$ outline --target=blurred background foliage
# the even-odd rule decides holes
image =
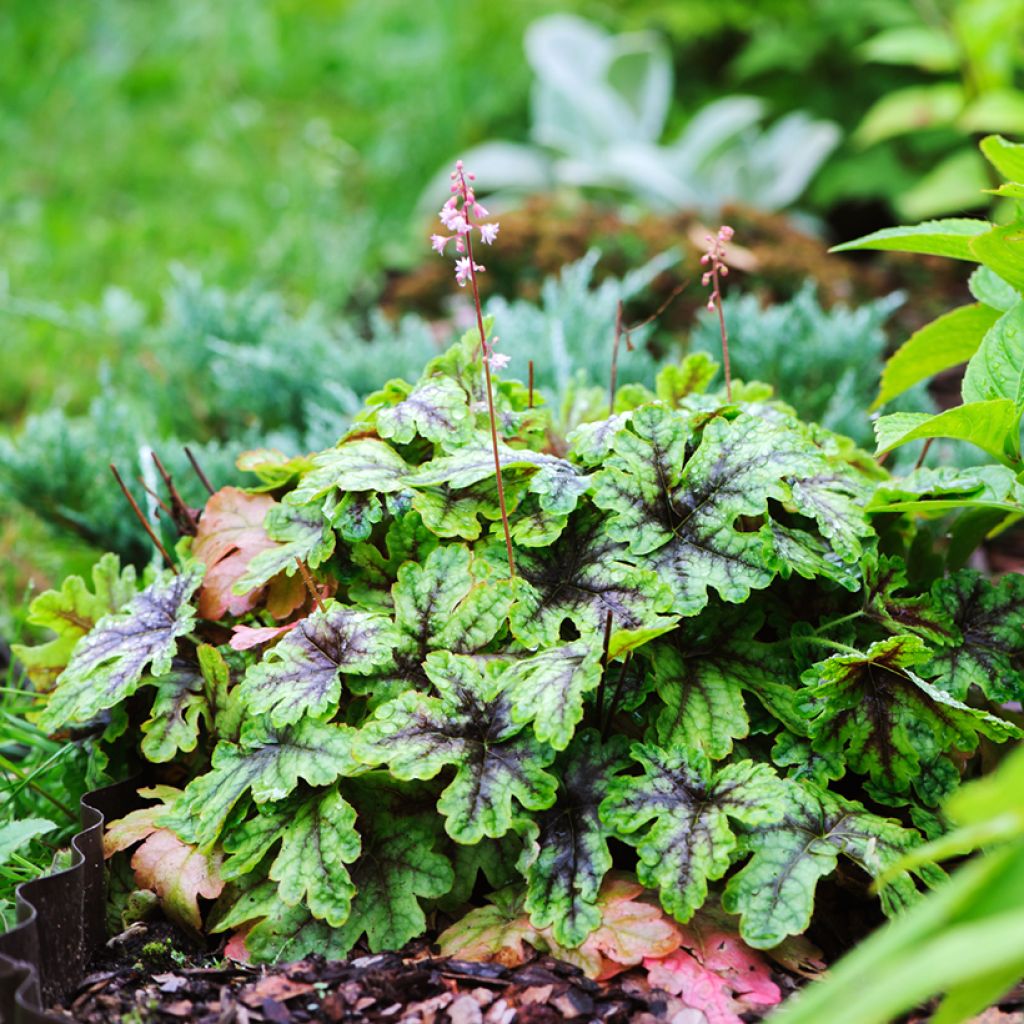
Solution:
[[[697,260],[706,222],[722,217],[737,227],[738,261],[730,302],[743,374],[783,382],[783,398],[867,440],[864,404],[885,352],[964,288],[955,271],[897,258],[855,263],[824,255],[828,244],[912,216],[976,209],[986,199],[972,141],[979,132],[1024,130],[1020,98],[1022,0],[530,0],[501,5],[482,0],[99,0],[85,4],[7,0],[0,22],[0,332],[0,624],[14,614],[26,586],[81,567],[108,545],[138,560],[147,554],[132,526],[114,527],[118,499],[105,473],[111,457],[144,476],[151,445],[182,475],[181,444],[195,444],[220,483],[230,476],[236,452],[259,441],[290,449],[325,444],[384,373],[408,373],[458,328],[448,266],[428,253],[424,189],[451,158],[495,140],[576,161],[576,174],[550,174],[499,200],[503,234],[489,261],[486,292],[524,357],[551,358],[548,395],[569,410],[605,371],[600,338],[620,296],[639,320],[683,284],[690,284],[651,333],[636,372],[706,341]],[[562,94],[542,96],[543,63],[524,41],[554,14],[588,18],[575,26],[625,58],[596,72],[621,116],[613,132],[558,141],[559,123],[572,126],[589,95],[574,72]],[[676,147],[670,203],[644,187],[644,168],[660,169]],[[831,400],[822,390],[845,352],[857,363]],[[646,164],[630,156],[607,159],[623,137],[644,147]],[[903,305],[885,298],[898,288],[915,297]]]

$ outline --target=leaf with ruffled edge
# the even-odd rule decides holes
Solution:
[[[936,798],[921,781],[923,770],[953,752],[973,752],[981,734],[1000,742],[1020,733],[1013,725],[983,711],[966,706],[910,671],[928,658],[928,650],[919,638],[905,634],[874,643],[865,654],[838,654],[804,672],[807,695],[814,703],[808,729],[815,749],[826,755],[843,756],[851,770],[867,776],[884,792],[907,793],[912,786],[927,804]]]
[[[607,794],[610,780],[629,765],[627,741],[622,737],[612,737],[604,744],[596,730],[584,730],[578,734],[571,745],[559,759],[555,769],[560,781],[556,805],[537,817],[540,830],[535,843],[535,852],[526,871],[527,889],[525,908],[536,928],[550,928],[557,942],[568,947],[577,947],[601,922],[598,898],[602,881],[612,866],[612,857],[608,847],[611,831],[601,820],[598,807]]]
[[[499,443],[499,459],[503,474],[516,469],[529,477],[528,492],[538,495],[541,507],[546,511],[558,515],[571,513],[576,506],[579,498],[588,488],[590,480],[567,461],[546,453],[515,449]],[[480,433],[474,440],[453,454],[438,457],[408,474],[404,480],[405,485],[414,489],[445,485],[456,490],[469,487],[495,477],[495,461],[490,439]]]
[[[553,804],[557,780],[544,769],[554,760],[554,751],[512,720],[512,701],[493,676],[485,676],[472,658],[437,651],[428,656],[423,666],[438,696],[411,691],[380,707],[361,729],[355,754],[369,765],[385,765],[397,779],[432,779],[449,765],[455,768],[455,777],[442,793],[437,805],[449,835],[458,842],[472,844],[484,836],[499,838],[513,826],[513,799],[529,810],[541,810]]]
[[[813,476],[826,462],[821,452],[795,431],[744,413],[731,422],[718,417],[705,426],[693,455],[688,450],[697,440],[685,415],[657,405],[637,409],[628,426],[616,436],[614,450],[594,477],[594,503],[611,513],[608,533],[628,545],[635,565],[654,569],[674,593],[673,611],[692,616],[707,606],[709,586],[730,602],[744,602],[752,590],[767,588],[780,569],[770,525],[744,525],[744,518],[764,518],[769,511],[769,499],[784,501],[791,497],[789,479]]]
[[[270,869],[269,877],[278,882],[278,896],[288,906],[304,905],[316,917],[335,927],[343,925],[349,916],[356,889],[346,866],[357,860],[361,850],[360,836],[355,827],[356,811],[337,791],[319,792],[301,803],[280,835],[281,848]]]
[[[817,882],[835,871],[841,854],[875,879],[921,841],[919,834],[895,821],[872,814],[859,803],[840,797],[808,782],[787,784],[784,796],[784,813],[780,820],[753,828],[740,828],[741,852],[754,854],[746,865],[728,881],[722,900],[725,911],[741,915],[740,934],[749,945],[762,949],[773,948],[790,935],[802,934],[810,924]],[[916,887],[909,875],[901,872],[883,892],[883,906],[904,905],[916,897]]]
[[[734,616],[727,616],[721,621],[707,626],[703,617],[652,645],[648,652],[654,675],[656,692],[663,706],[654,723],[658,740],[663,747],[702,754],[715,761],[731,754],[734,740],[746,738],[751,729],[744,694],[754,695],[771,714],[785,722],[799,727],[803,722],[795,703],[795,694],[799,681],[791,670],[787,659],[776,654],[770,646],[749,639],[750,631]]]
[[[425,378],[412,388],[402,380],[390,380],[384,388],[369,397],[366,402],[372,410],[369,418],[374,421],[379,435],[398,444],[408,444],[418,435],[449,450],[466,443],[472,435],[475,425],[475,418],[471,412],[466,392],[457,381],[449,377],[434,376]]]
[[[40,720],[43,727],[50,730],[65,724],[86,722],[100,712],[121,703],[143,684],[145,670],[154,680],[169,672],[180,638],[191,632],[195,622],[195,612],[190,602],[203,578],[203,567],[199,562],[187,563],[177,575],[168,570],[162,573],[120,612],[105,616],[77,644],[67,667],[61,675]]]
[[[391,665],[373,675],[351,678],[348,683],[353,692],[370,694],[372,707],[408,688],[425,689],[429,686],[423,663],[431,651],[439,650],[462,654],[476,653],[492,641],[505,622],[512,599],[511,585],[506,581],[496,581],[474,575],[474,559],[468,548],[460,544],[434,548],[420,565],[407,561],[398,569],[397,580],[391,591],[395,623]]]
[[[953,622],[953,617],[930,595],[908,596],[898,593],[908,585],[905,563],[898,557],[881,556],[869,551],[862,560],[864,584],[864,605],[866,613],[891,633],[912,632],[931,642],[960,645],[962,635]]]
[[[345,782],[344,792],[357,811],[357,827],[362,839],[362,855],[351,865],[350,872],[355,890],[351,912],[339,935],[351,947],[364,933],[371,951],[399,949],[426,930],[426,919],[422,901],[444,897],[455,881],[450,861],[440,852],[443,836],[436,813],[421,801],[415,787],[401,787],[380,772]]]
[[[351,754],[354,730],[344,725],[324,723],[307,718],[287,728],[276,730],[261,718],[245,723],[239,744],[221,742],[215,749],[210,770],[194,779],[186,788],[173,810],[162,823],[174,829],[182,838],[205,847],[216,840],[230,813],[241,798],[250,792],[257,803],[283,799],[295,790],[301,780],[314,786],[331,784],[340,776],[356,774],[361,768]]]
[[[918,670],[938,687],[958,699],[965,700],[974,685],[994,703],[1024,700],[1024,576],[1011,573],[994,582],[971,570],[963,570],[933,584],[930,596],[933,602],[952,620],[956,633],[942,645],[933,647],[932,657]]]
[[[233,589],[235,594],[246,594],[262,586],[282,572],[291,577],[297,570],[296,558],[314,570],[332,555],[335,549],[336,537],[319,504],[297,505],[275,503],[267,512],[262,526],[271,544],[248,561],[245,571],[235,582]]]
[[[55,638],[35,646],[12,644],[12,650],[36,689],[40,691],[49,691],[68,664],[75,646],[104,616],[118,611],[134,597],[137,591],[135,568],[129,565],[122,570],[117,555],[105,553],[92,568],[92,592],[82,576],[68,576],[59,590],[49,590],[35,597],[30,604],[27,620],[31,625],[51,630],[57,634]]]
[[[521,551],[516,556],[517,577],[516,598],[510,617],[512,629],[517,638],[531,648],[559,643],[563,623],[569,619],[583,636],[602,634],[609,612],[616,627],[625,628],[658,625],[672,600],[672,591],[651,571],[638,568],[623,561],[628,555],[626,545],[612,539],[603,528],[604,517],[590,510],[574,514],[556,541],[548,547]]]
[[[274,726],[283,727],[296,722],[305,715],[317,717],[336,710],[340,698],[343,675],[369,675],[392,663],[392,650],[398,638],[391,620],[381,614],[332,603],[325,611],[312,613],[266,654],[263,660],[249,668],[241,684],[241,694],[247,708],[254,714],[268,713]]]
[[[177,753],[187,753],[193,751],[198,743],[200,719],[209,717],[203,677],[197,665],[180,659],[175,659],[169,672],[156,681],[156,694],[149,719],[140,726],[143,734],[141,749],[146,758],[153,763],[165,763],[173,760]]]
[[[643,774],[619,776],[609,784],[609,794],[601,806],[601,817],[626,842],[638,848],[638,876],[641,883],[658,888],[663,909],[684,924],[707,899],[708,882],[722,878],[729,869],[739,844],[734,823],[758,827],[781,819],[784,813],[783,784],[768,765],[746,760],[728,764],[714,772],[707,758],[635,743],[630,754],[643,767]]]
[[[393,447],[383,440],[362,437],[343,441],[333,448],[326,450],[313,457],[314,469],[302,476],[296,488],[287,495],[285,500],[288,504],[303,506],[323,498],[333,491],[348,492],[374,491],[380,493],[391,493],[402,489],[409,467]]]

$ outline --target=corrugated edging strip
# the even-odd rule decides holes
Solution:
[[[80,982],[92,955],[105,939],[104,914],[105,895],[102,833],[105,821],[119,818],[138,805],[136,778],[86,794],[81,801],[82,830],[71,841],[75,863],[68,869],[21,884],[16,893],[18,924],[0,936],[0,1024],[36,1024],[40,1022],[66,1022],[67,1018],[47,1013],[44,1009]]]

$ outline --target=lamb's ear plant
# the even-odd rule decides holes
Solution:
[[[775,948],[814,923],[814,892],[844,862],[858,869],[843,886],[885,876],[880,910],[891,914],[943,876],[927,862],[901,872],[892,866],[937,826],[936,808],[979,763],[978,749],[1019,734],[995,702],[1024,696],[1019,675],[991,682],[992,659],[1018,660],[1014,581],[991,584],[972,571],[945,580],[905,566],[924,541],[906,516],[864,512],[888,474],[849,440],[799,418],[763,386],[731,379],[731,394],[707,391],[715,368],[704,353],[667,367],[649,385],[625,384],[568,435],[531,387],[504,375],[493,326],[478,314],[475,327],[412,382],[392,380],[373,396],[336,445],[306,460],[251,452],[240,461],[256,475],[250,490],[222,489],[207,500],[195,537],[180,540],[171,567],[103,590],[108,606],[82,637],[62,637],[38,659],[45,729],[86,729],[103,755],[149,762],[181,786],[148,815],[146,839],[194,859],[207,932],[233,933],[231,950],[259,959],[397,948],[497,888],[491,920],[507,905],[528,916],[518,935],[602,972],[592,947],[623,912],[654,918],[659,941],[712,912],[756,948]],[[470,233],[481,216],[461,167],[444,216],[459,254],[458,277],[473,282]],[[983,636],[969,626],[979,601],[997,619]],[[82,584],[68,584],[49,604],[84,599]],[[505,338],[502,355],[516,361],[515,338]],[[622,963],[648,956],[642,943]],[[239,528],[224,529],[229,507]],[[959,657],[969,632],[971,659]]]

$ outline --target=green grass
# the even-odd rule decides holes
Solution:
[[[535,16],[562,4],[533,0],[498,6],[485,0],[234,0],[99,0],[86,4],[7,0],[0,28],[0,140],[0,268],[9,293],[0,297],[0,326],[5,366],[0,421],[49,404],[55,396],[80,405],[94,389],[94,370],[112,352],[102,337],[85,336],[17,314],[20,302],[95,303],[109,286],[121,286],[151,304],[166,285],[168,264],[181,261],[229,288],[259,282],[332,307],[373,293],[382,258],[403,259],[420,239],[410,216],[421,188],[434,171],[461,148],[486,137],[523,132],[529,75],[521,50],[522,28]]]

